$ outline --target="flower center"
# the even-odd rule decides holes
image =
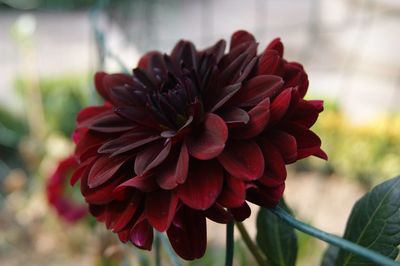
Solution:
[[[178,77],[168,72],[164,79],[159,75],[156,76],[160,83],[152,90],[147,91],[145,106],[165,129],[176,132],[187,126],[188,122],[191,123],[194,118],[199,119],[202,117],[202,99],[199,86],[194,73],[183,67],[181,76]]]

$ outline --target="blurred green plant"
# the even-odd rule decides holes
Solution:
[[[90,92],[89,79],[88,75],[67,75],[48,78],[43,78],[39,80],[39,85],[42,97],[44,114],[47,126],[50,132],[60,133],[69,139],[74,129],[76,116],[79,110],[88,105],[88,101]],[[22,94],[24,94],[26,90],[26,81],[22,79],[18,79],[16,82],[16,89]]]
[[[0,106],[0,130],[1,134],[0,143],[0,149],[4,148],[8,148],[13,149],[18,145],[19,141],[27,132],[27,125],[23,118],[17,115],[10,112],[4,107]]]
[[[18,150],[18,146],[22,138],[27,134],[28,130],[26,122],[23,118],[16,115],[8,111],[7,109],[0,106],[0,182],[3,182],[3,178],[9,173],[10,169],[16,168],[20,168],[23,164]]]
[[[44,159],[53,158],[57,158],[68,150],[68,144],[74,129],[76,116],[78,111],[88,104],[90,88],[88,75],[65,75],[56,77],[38,79],[38,88],[43,106],[43,113],[44,119],[35,120],[35,127],[45,129],[43,138],[37,139],[33,137],[33,129],[29,121],[29,112],[33,111],[27,106],[22,110],[10,110],[4,107],[0,106],[0,194],[7,193],[6,184],[10,180],[9,175],[16,169],[20,169],[29,175],[37,175],[41,173],[38,168]],[[31,98],[27,96],[29,92],[29,79],[25,77],[16,80],[15,85],[18,95],[21,99],[25,99],[25,105],[29,105]]]
[[[296,170],[317,170],[327,174],[336,174],[341,176],[355,179],[368,188],[400,173],[400,114],[389,114],[366,124],[360,125],[354,124],[349,121],[334,102],[328,102],[325,106],[325,111],[321,114],[321,118],[315,126],[315,131],[320,137],[322,141],[322,146],[329,156],[328,162],[321,162],[312,158],[304,160],[296,164]]]

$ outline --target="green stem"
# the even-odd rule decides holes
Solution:
[[[231,222],[227,224],[226,229],[226,249],[225,266],[232,266],[233,262],[234,246],[234,224],[235,223]]]
[[[320,230],[302,222],[297,220],[282,208],[279,206],[269,209],[277,216],[283,220],[288,224],[293,227],[302,232],[308,234],[342,249],[358,255],[363,257],[379,265],[394,266],[399,266],[399,264],[389,258],[382,255],[376,252],[356,244],[347,240],[328,233]]]
[[[155,249],[155,265],[157,266],[161,266],[161,252],[160,237],[158,232],[156,232],[155,235],[154,247]]]
[[[237,221],[236,225],[241,235],[244,242],[248,248],[248,249],[252,254],[257,262],[259,266],[264,266],[268,265],[268,261],[265,258],[261,253],[259,249],[252,240],[246,229],[242,223],[238,222]]]
[[[169,257],[173,266],[182,266],[182,265],[172,248],[167,238],[164,234],[160,234],[160,236],[161,242],[164,248],[164,249]]]

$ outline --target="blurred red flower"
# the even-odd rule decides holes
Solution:
[[[72,184],[81,179],[81,192],[89,204],[91,213],[106,224],[107,228],[118,234],[122,242],[130,241],[139,248],[151,249],[154,228],[161,232],[166,231],[173,248],[183,258],[189,260],[202,257],[206,248],[206,218],[221,223],[227,223],[233,219],[240,221],[251,215],[246,200],[264,207],[274,207],[281,198],[284,190],[286,175],[285,165],[312,155],[327,159],[326,154],[322,151],[320,138],[308,129],[314,124],[323,108],[323,101],[311,101],[303,99],[308,87],[307,75],[300,64],[283,60],[283,44],[276,38],[261,54],[257,56],[257,44],[250,32],[238,31],[232,35],[229,51],[225,53],[226,42],[222,40],[205,50],[197,50],[191,42],[180,40],[169,55],[154,51],[144,55],[132,75],[97,73],[95,77],[96,90],[104,99],[104,105],[88,107],[79,113],[75,135],[76,149],[75,153],[80,165],[71,180]]]
[[[78,164],[74,158],[75,157],[68,157],[60,162],[55,171],[49,178],[47,182],[46,191],[47,195],[47,199],[50,205],[55,208],[59,216],[68,222],[73,223],[85,216],[88,212],[87,206],[83,204],[80,204],[73,202],[70,196],[66,195],[65,191],[67,187],[65,186],[68,184],[68,180],[73,171],[78,167]]]

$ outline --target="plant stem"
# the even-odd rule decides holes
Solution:
[[[231,222],[227,224],[226,229],[226,249],[225,266],[232,266],[233,262],[234,246],[234,224],[235,223]]]
[[[291,226],[304,233],[308,234],[342,249],[353,253],[363,257],[379,265],[394,266],[399,266],[399,264],[389,258],[382,255],[376,252],[361,246],[342,238],[336,236],[318,229],[302,222],[297,220],[282,208],[277,206],[271,209],[270,209],[273,213]]]
[[[156,231],[154,244],[155,248],[155,265],[157,266],[161,266],[161,252],[160,237],[158,231],[157,233]]]
[[[164,234],[160,234],[160,236],[161,242],[164,248],[164,249],[168,255],[171,261],[172,265],[177,266],[182,266],[182,265],[172,248],[168,240]]]
[[[264,266],[268,265],[268,261],[265,258],[261,253],[259,249],[256,245],[252,240],[243,224],[239,222],[237,222],[236,225],[241,235],[244,242],[254,257],[258,264],[258,265],[263,266]]]

